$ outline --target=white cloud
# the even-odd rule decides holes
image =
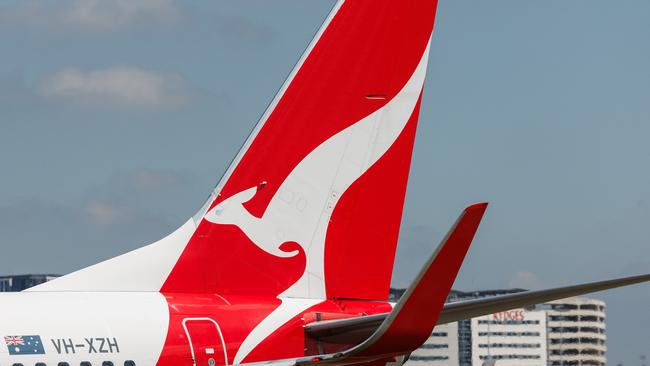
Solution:
[[[75,0],[69,4],[68,8],[61,14],[61,20],[67,24],[86,28],[102,30],[112,30],[121,28],[142,20],[153,20],[166,22],[176,20],[178,13],[172,0]]]
[[[214,19],[214,23],[220,34],[227,35],[239,40],[243,40],[248,43],[252,42],[258,44],[265,44],[270,42],[274,37],[274,30],[267,25],[256,23],[247,18],[240,15],[230,14],[219,14]]]
[[[61,28],[80,29],[96,31],[112,31],[121,29],[144,22],[165,23],[174,22],[180,18],[180,13],[172,0],[65,0],[53,2],[47,2],[40,0],[29,0],[19,2],[9,18],[20,23],[59,29]]]
[[[85,217],[92,223],[99,226],[107,226],[124,219],[128,215],[128,211],[126,209],[118,207],[108,203],[94,201],[96,202],[90,202],[85,208]]]
[[[180,175],[175,173],[149,170],[144,170],[133,174],[129,178],[131,186],[138,191],[153,191],[175,186],[179,185],[182,179]]]
[[[114,67],[106,69],[91,71],[85,71],[75,68],[66,69],[57,73],[41,82],[39,89],[40,93],[47,98],[60,100],[79,105],[148,108],[176,108],[185,105],[189,98],[187,83],[178,75],[163,74],[139,68],[129,67]]]
[[[539,276],[534,273],[530,272],[517,272],[514,276],[509,282],[508,286],[512,288],[520,288],[530,290],[538,290],[547,287],[545,283]]]

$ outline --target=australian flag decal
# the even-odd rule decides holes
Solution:
[[[26,335],[24,336],[5,336],[4,340],[7,347],[10,355],[34,355],[45,354],[44,346],[39,335]]]

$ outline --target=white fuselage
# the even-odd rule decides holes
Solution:
[[[155,365],[162,350],[167,334],[169,315],[168,305],[161,293],[93,293],[67,292],[50,293],[46,292],[24,293],[0,294],[0,335],[4,340],[0,348],[0,366],[20,364],[30,366],[40,363],[50,366],[66,363],[75,366],[88,361],[92,366],[101,365],[109,365],[122,366],[125,361],[133,361],[138,366]],[[5,337],[21,337],[24,344],[14,344]],[[33,344],[40,339],[41,345]]]

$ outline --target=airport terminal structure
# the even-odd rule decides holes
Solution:
[[[499,366],[604,366],[606,362],[605,302],[583,297],[579,297],[545,303],[531,308],[512,310],[442,325],[436,327],[426,343],[411,355],[407,364],[414,366],[481,366],[492,360]],[[50,274],[28,274],[12,276],[0,276],[0,292],[12,292],[21,291],[59,276]],[[448,298],[449,302],[503,295],[524,291],[520,289],[468,292],[452,291]],[[404,289],[392,289],[390,296],[392,300],[397,300],[403,293]]]

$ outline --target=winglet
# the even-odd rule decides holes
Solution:
[[[317,358],[317,362],[331,364],[346,364],[361,363],[410,353],[426,341],[435,326],[448,294],[460,268],[486,209],[488,203],[477,203],[466,208],[437,249],[425,264],[419,274],[403,295],[393,310],[374,333],[362,343],[346,351]],[[315,363],[314,358],[296,360],[296,365],[306,366]]]
[[[487,207],[488,203],[477,203],[466,208],[440,245],[421,270],[418,276],[409,287],[388,317],[372,336],[365,342],[360,345],[358,352],[353,352],[355,356],[367,356],[381,354],[388,355],[408,353],[416,349],[427,340],[436,324],[445,302]]]

